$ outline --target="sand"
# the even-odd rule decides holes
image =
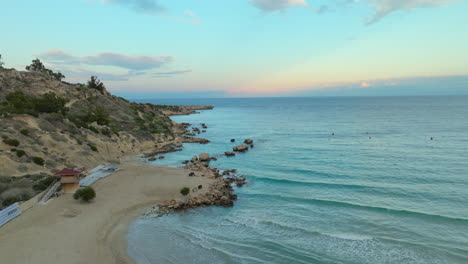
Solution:
[[[134,263],[127,255],[127,229],[130,222],[143,213],[150,207],[167,200],[184,198],[180,193],[180,189],[184,187],[192,188],[201,184],[205,187],[196,194],[200,194],[206,192],[212,179],[201,177],[188,177],[189,171],[179,168],[160,167],[144,163],[134,158],[125,160],[120,165],[124,170],[114,173],[110,176],[97,182],[93,186],[97,194],[96,199],[90,203],[79,202],[74,200],[70,193],[51,200],[45,205],[38,205],[26,211],[22,215],[0,228],[0,258],[2,263],[35,264],[66,263]]]

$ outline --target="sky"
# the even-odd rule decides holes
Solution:
[[[6,67],[22,70],[35,58],[39,58],[48,68],[64,73],[68,82],[85,82],[92,75],[97,75],[111,92],[130,98],[160,97],[165,98],[303,96],[402,95],[468,95],[468,0],[65,0],[2,0],[0,4],[0,52]]]

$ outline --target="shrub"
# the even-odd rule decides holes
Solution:
[[[185,187],[181,189],[180,193],[185,196],[189,194],[190,190],[188,187]]]
[[[44,73],[48,74],[56,79],[56,80],[61,81],[61,80],[66,77],[61,73],[59,72],[56,73],[51,70],[46,68],[41,61],[37,58],[36,59],[32,61],[31,65],[27,66],[26,65],[26,70],[31,71]]]
[[[9,138],[5,139],[4,138],[3,142],[8,145],[17,147],[18,145],[19,147],[20,143],[18,140],[14,139],[7,139]]]
[[[104,85],[97,77],[98,76],[91,76],[91,77],[87,84],[89,88],[95,89],[99,91],[103,94],[105,90],[105,86]]]
[[[2,56],[0,53],[0,68],[3,68],[4,62],[2,60]]]
[[[36,184],[33,187],[34,190],[39,191],[43,191],[47,189],[57,178],[54,176],[50,176],[41,180]]]
[[[90,126],[87,128],[97,134],[99,133],[98,129],[92,126]]]
[[[16,155],[19,157],[21,157],[25,155],[27,153],[23,150],[16,150]]]
[[[23,114],[28,114],[36,116],[40,113],[51,113],[58,112],[65,113],[67,109],[65,106],[66,101],[62,98],[58,97],[55,93],[51,92],[45,94],[39,97],[29,96],[20,91],[10,93],[5,96],[6,101],[1,108],[2,112],[10,113]]]
[[[79,200],[81,199],[83,201],[88,202],[95,198],[96,197],[96,193],[94,189],[90,187],[86,187],[79,189],[75,192],[73,196],[75,200]]]
[[[6,207],[17,202],[17,201],[16,197],[8,197],[4,199],[3,199],[2,204],[5,208]]]
[[[22,129],[21,128],[20,133],[26,136],[28,136],[30,132],[28,129]]]
[[[33,157],[32,159],[35,164],[42,166],[44,166],[45,162],[43,158],[39,157]]]
[[[98,150],[96,146],[91,144],[88,144],[88,145],[92,151],[98,152]]]

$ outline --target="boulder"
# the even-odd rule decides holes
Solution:
[[[251,139],[245,139],[244,142],[246,144],[250,144],[248,145],[253,144],[253,140]]]
[[[199,160],[202,161],[209,161],[210,159],[210,154],[208,153],[203,153],[199,154]]]
[[[166,157],[164,156],[159,156],[159,159],[164,159]]]
[[[193,156],[191,160],[193,164],[194,163],[198,161],[198,157],[197,156]]]
[[[179,142],[174,145],[177,147],[183,147],[183,144]]]
[[[196,176],[194,172],[190,172],[189,175],[191,177]]]
[[[235,139],[231,139],[230,142],[235,142]]]
[[[228,151],[224,153],[226,156],[235,156],[235,152],[230,152]]]
[[[234,146],[233,151],[237,151],[242,152],[246,151],[250,148],[246,145],[240,145],[235,147]]]
[[[156,159],[156,157],[154,156],[150,157],[147,159],[150,161],[155,161]]]

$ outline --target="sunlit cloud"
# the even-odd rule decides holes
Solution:
[[[371,84],[367,82],[361,82],[360,87],[364,88],[372,86],[371,85]]]
[[[283,11],[291,7],[295,6],[308,7],[308,3],[304,0],[250,0],[251,4],[255,7],[261,10],[266,12]]]

